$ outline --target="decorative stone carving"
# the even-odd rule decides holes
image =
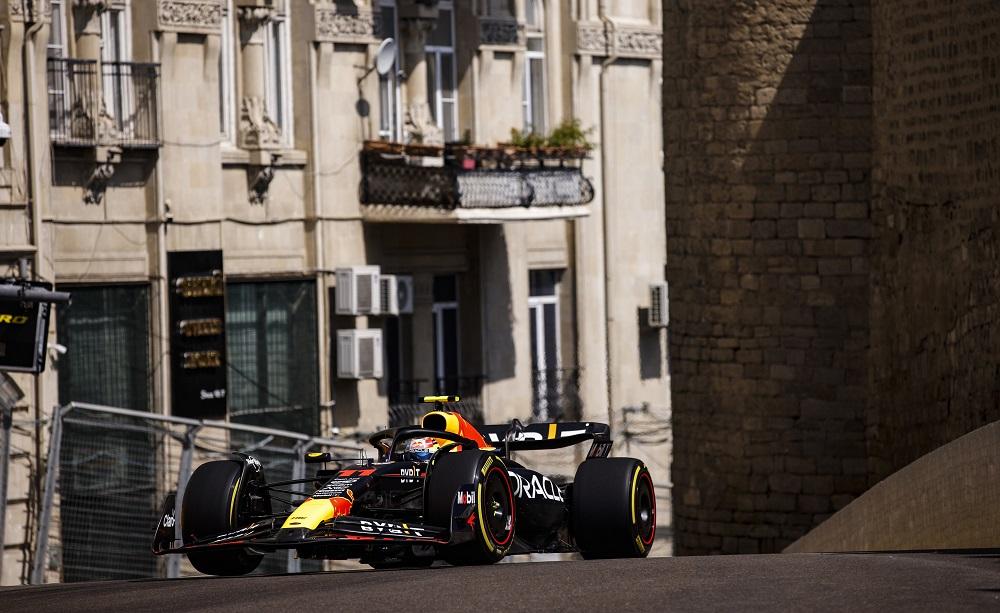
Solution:
[[[85,11],[90,10],[101,12],[112,8],[112,0],[73,0],[73,7],[76,9],[80,9]]]
[[[223,14],[223,8],[221,0],[158,0],[158,8],[157,15],[159,29],[165,31],[200,32],[217,32],[222,22]]]
[[[239,19],[243,24],[246,29],[255,30],[266,24],[275,16],[276,12],[274,8],[266,7],[238,7],[237,12]]]
[[[315,22],[316,26],[315,37],[316,41],[325,42],[366,44],[377,42],[382,30],[380,13],[367,9],[358,8],[346,11],[335,5],[315,6]]]
[[[514,19],[510,18],[500,18],[480,17],[479,24],[480,45],[499,46],[524,46],[525,40],[523,27]]]
[[[658,59],[662,58],[662,32],[658,29],[650,28],[631,27],[627,28],[615,28],[613,42],[615,53],[620,56],[641,58]]]
[[[281,144],[281,134],[279,129],[272,119],[267,115],[265,101],[257,97],[244,97],[241,103],[241,110],[239,134],[239,143],[242,148],[255,149],[278,148]]]
[[[96,163],[89,177],[85,186],[84,200],[86,204],[101,204],[108,185],[115,173],[116,167],[121,161],[121,150],[117,147],[99,147],[96,152]]]
[[[577,54],[582,55],[606,55],[608,50],[608,38],[605,32],[605,28],[603,24],[581,23],[577,27]]]
[[[249,201],[251,205],[262,205],[266,203],[268,198],[269,187],[275,175],[275,168],[272,164],[267,166],[256,166],[248,168],[249,194]]]
[[[443,130],[434,122],[427,104],[410,104],[407,109],[404,126],[410,142],[429,145],[440,145],[444,143]]]
[[[100,205],[107,188],[108,184],[115,172],[115,168],[114,164],[109,162],[96,165],[87,182],[85,190],[84,199],[86,204]]]
[[[593,23],[582,23],[577,25],[577,34],[576,53],[582,55],[615,56],[629,58],[658,59],[662,58],[662,32],[659,28],[648,26],[620,25],[610,21],[608,25]]]

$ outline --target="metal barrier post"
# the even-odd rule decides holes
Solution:
[[[10,441],[12,422],[12,408],[0,403],[0,421],[2,441],[0,445],[0,583],[2,583],[2,572],[5,553],[5,532],[6,518],[8,469],[10,450]]]
[[[304,479],[306,470],[304,454],[306,449],[312,447],[312,441],[300,441],[293,446],[293,465],[292,480]],[[301,561],[294,550],[288,549],[287,573],[297,573],[301,572]],[[303,486],[297,484],[294,489],[301,491]]]
[[[73,408],[71,404],[66,407],[57,407],[53,409],[52,423],[47,460],[44,490],[36,542],[36,549],[30,581],[31,584],[41,584],[44,580],[44,574],[48,556],[48,541],[52,512],[52,508],[60,459],[62,427],[62,422],[65,415]]]
[[[175,540],[183,542],[183,537],[180,509],[191,472],[191,467],[194,448],[194,441],[201,426],[190,426],[184,435],[182,441],[182,451],[180,461],[175,499]],[[180,578],[180,569],[181,559],[179,555],[170,555],[167,565],[167,578]]]

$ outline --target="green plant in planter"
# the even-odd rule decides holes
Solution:
[[[529,149],[541,147],[546,145],[546,139],[543,135],[538,134],[533,131],[525,132],[516,128],[511,128],[510,144],[516,147]]]
[[[592,150],[593,144],[588,140],[589,135],[593,132],[593,128],[585,130],[581,127],[581,123],[579,119],[566,119],[556,126],[545,140],[545,146],[556,148]]]

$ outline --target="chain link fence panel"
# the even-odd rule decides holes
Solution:
[[[304,454],[308,451],[332,451],[335,455],[359,457],[362,448],[357,443],[314,437],[304,434],[216,421],[199,421],[115,408],[73,403],[56,411],[53,421],[32,583],[185,576],[197,574],[182,556],[154,556],[151,552],[152,538],[166,494],[177,491],[179,506],[190,474],[204,462],[231,458],[234,451],[251,454],[262,462],[268,480],[275,481],[306,477]],[[321,570],[321,562],[296,560],[293,552],[279,552],[267,556],[257,573]],[[283,502],[275,501],[275,512],[285,510],[298,499],[291,497]]]

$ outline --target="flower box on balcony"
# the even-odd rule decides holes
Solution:
[[[498,209],[514,207],[555,207],[585,205],[593,199],[594,193],[590,181],[583,176],[580,161],[586,157],[586,148],[496,146],[492,147],[452,144],[442,147],[369,141],[364,143],[362,158],[363,170],[362,200],[365,205],[386,205],[474,209]]]

